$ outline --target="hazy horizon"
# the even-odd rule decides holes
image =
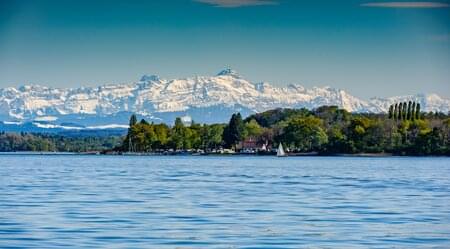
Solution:
[[[421,93],[434,93],[450,98],[450,28],[449,1],[400,1],[386,2],[353,0],[342,2],[326,1],[248,0],[194,0],[158,1],[59,1],[0,1],[0,87],[15,87],[27,84],[36,84],[60,88],[114,84],[138,81],[143,74],[155,74],[168,79],[192,77],[196,75],[211,76],[227,66],[237,70],[244,78],[254,82],[267,81],[274,85],[300,84],[308,88],[315,86],[328,86],[345,90],[353,95],[364,99]]]

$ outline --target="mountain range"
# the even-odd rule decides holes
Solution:
[[[450,111],[450,100],[434,94],[422,94],[384,98],[373,98],[367,101],[356,97],[343,90],[327,87],[315,87],[308,89],[300,85],[292,84],[282,87],[278,87],[266,82],[253,83],[239,75],[236,71],[229,69],[224,69],[214,76],[198,76],[180,79],[163,79],[155,75],[143,75],[138,82],[119,84],[113,84],[94,87],[66,88],[54,88],[37,85],[25,85],[17,88],[11,87],[0,89],[0,120],[5,124],[16,124],[31,123],[41,128],[48,127],[67,129],[93,129],[125,127],[131,113],[136,113],[140,118],[144,118],[149,121],[172,123],[176,117],[183,116],[185,120],[191,119],[203,123],[226,122],[232,113],[240,111],[244,116],[254,113],[281,107],[286,108],[298,108],[305,107],[311,109],[324,105],[336,105],[351,112],[387,112],[389,105],[396,102],[413,100],[420,103],[423,111],[438,111],[446,113]]]

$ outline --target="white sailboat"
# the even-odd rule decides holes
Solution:
[[[283,143],[279,143],[279,145],[277,151],[277,157],[283,157],[287,156],[287,155],[284,150],[282,144]]]

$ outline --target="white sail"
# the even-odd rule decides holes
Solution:
[[[286,152],[285,154],[283,147],[281,143],[279,143],[279,146],[277,150],[277,156],[280,157],[286,156]]]

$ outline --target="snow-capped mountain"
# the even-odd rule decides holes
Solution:
[[[379,107],[386,113],[390,105],[395,103],[409,101],[415,101],[421,104],[422,110],[426,112],[430,112],[430,111],[434,112],[436,111],[446,113],[450,112],[450,99],[446,99],[441,97],[436,94],[419,94],[415,95],[411,95],[399,96],[387,98],[373,98],[369,101]]]
[[[281,107],[299,108],[304,107],[312,109],[324,105],[336,105],[346,109],[351,112],[386,112],[390,104],[398,101],[413,100],[420,102],[424,111],[437,111],[448,112],[450,108],[450,100],[442,98],[434,94],[427,95],[423,94],[388,98],[376,98],[366,101],[353,96],[342,90],[328,87],[315,87],[307,89],[300,85],[289,85],[285,87],[276,87],[267,82],[253,83],[240,76],[237,72],[230,69],[225,69],[215,76],[198,76],[190,78],[166,80],[154,75],[145,75],[137,82],[132,83],[64,89],[60,88],[52,88],[36,85],[28,85],[17,88],[12,87],[0,89],[0,120],[7,121],[34,121],[54,123],[70,122],[85,125],[126,124],[131,113],[136,113],[140,116],[150,121],[171,123],[176,116],[189,116],[198,122],[226,122],[232,113],[239,111],[245,115],[270,109]]]

